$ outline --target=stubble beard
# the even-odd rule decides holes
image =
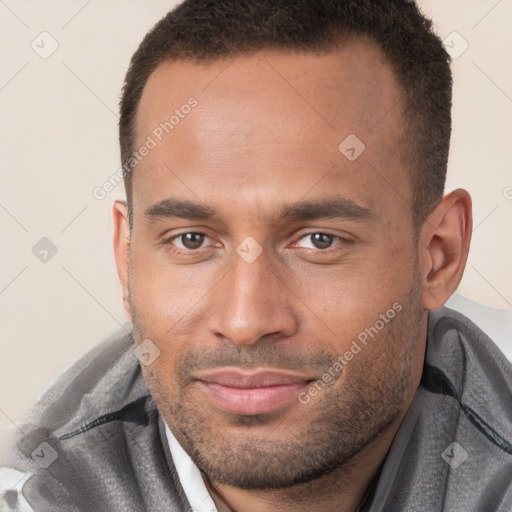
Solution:
[[[293,412],[302,407],[302,423],[287,421],[287,415],[258,415],[248,416],[232,414],[217,415],[194,398],[191,392],[193,387],[185,372],[160,372],[157,365],[142,367],[145,379],[157,407],[177,439],[199,469],[212,482],[241,489],[252,490],[284,489],[315,480],[341,468],[386,431],[404,411],[413,390],[414,378],[413,344],[421,342],[422,309],[419,297],[422,289],[417,275],[400,312],[369,345],[378,343],[379,347],[365,347],[364,366],[353,365],[359,355],[341,372],[346,374],[340,386],[327,386],[309,404],[303,405],[298,402],[293,407]],[[142,324],[140,316],[131,303],[135,338],[138,342],[146,338],[149,333]],[[201,352],[177,362],[176,368],[190,368],[190,360],[201,359]]]

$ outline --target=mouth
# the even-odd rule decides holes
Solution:
[[[226,411],[239,414],[252,415],[267,413],[285,406],[296,400],[298,396],[314,379],[308,377],[280,371],[258,370],[249,373],[238,369],[232,368],[218,370],[196,377],[203,392],[218,406]]]

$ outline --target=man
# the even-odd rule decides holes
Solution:
[[[443,197],[450,132],[451,80],[448,55],[413,1],[278,0],[216,1],[185,0],[150,31],[131,60],[121,99],[120,141],[127,200],[114,203],[114,247],[125,307],[134,331],[107,340],[65,373],[35,408],[3,473],[14,482],[5,501],[11,509],[46,511],[327,511],[512,511],[512,368],[492,341],[463,315],[442,307],[461,281],[469,247],[472,223],[470,196],[460,188]]]

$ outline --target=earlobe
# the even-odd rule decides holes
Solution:
[[[423,308],[429,310],[436,309],[444,305],[457,288],[462,278],[466,263],[470,245],[472,226],[471,199],[467,191],[461,189],[457,189],[444,197],[441,202],[426,220],[422,228],[419,241],[420,261],[420,267],[423,291]]]
[[[112,210],[113,216],[113,241],[115,258],[118,275],[121,284],[123,297],[123,304],[129,320],[131,321],[131,315],[128,297],[128,271],[130,243],[129,212],[126,203],[120,200],[114,202]]]

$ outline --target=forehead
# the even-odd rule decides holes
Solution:
[[[156,122],[160,122],[187,98],[193,95],[201,100],[201,110],[226,107],[225,102],[234,105],[243,103],[245,108],[257,105],[261,115],[265,106],[273,106],[267,115],[274,111],[274,121],[283,113],[291,121],[290,107],[298,107],[297,115],[302,119],[316,121],[324,120],[318,127],[322,131],[339,130],[348,128],[371,129],[376,116],[401,99],[394,74],[382,52],[369,40],[359,38],[351,40],[328,53],[293,51],[263,50],[250,54],[200,63],[182,60],[164,62],[157,67],[147,80],[139,105],[136,124],[138,133],[150,131]],[[269,135],[275,135],[269,129]],[[258,136],[265,136],[259,131]],[[318,126],[314,121],[312,127]]]
[[[382,53],[369,41],[357,39],[329,53],[321,53],[266,50],[247,55],[201,63],[179,60],[160,64],[147,80],[139,105],[136,122],[137,148],[151,138],[156,144],[137,166],[133,178],[134,208],[139,201],[144,207],[163,198],[176,185],[186,195],[194,194],[204,200],[224,200],[243,193],[247,203],[254,202],[262,206],[280,191],[299,194],[321,178],[321,184],[332,193],[332,187],[341,187],[346,195],[368,205],[380,203],[382,208],[396,203],[396,194],[410,197],[409,180],[398,149],[403,132],[402,97],[393,72]],[[353,147],[357,155],[364,148],[357,160],[350,160],[344,151]],[[384,181],[390,186],[388,197],[383,192]]]

